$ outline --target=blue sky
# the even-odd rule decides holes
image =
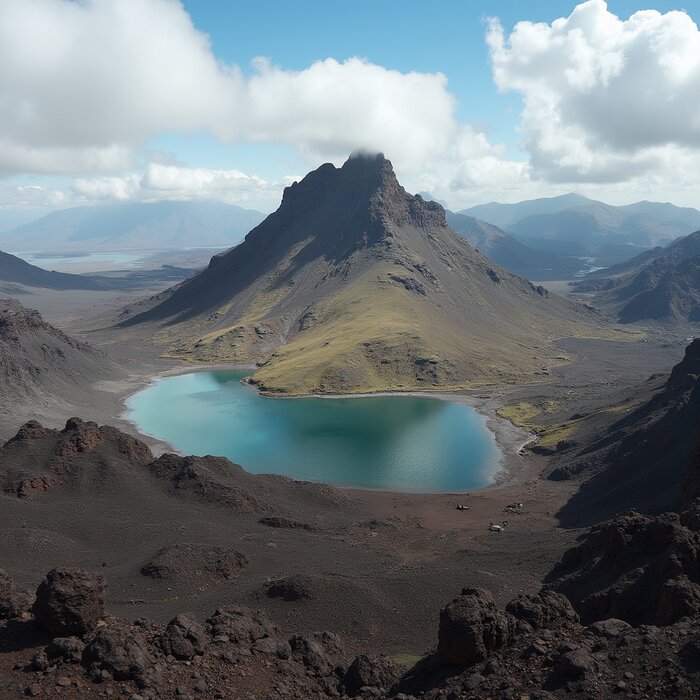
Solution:
[[[220,0],[137,0],[131,4],[116,0],[9,0],[0,7],[0,61],[15,66],[15,75],[0,75],[0,96],[9,107],[0,123],[0,209],[63,206],[84,203],[206,196],[264,209],[273,209],[285,184],[328,159],[338,163],[355,147],[385,150],[408,188],[432,191],[455,208],[493,199],[511,201],[573,190],[617,204],[650,197],[699,206],[700,134],[700,123],[687,115],[700,114],[700,38],[697,0],[680,16],[681,2],[612,0],[519,2],[509,0],[479,1],[353,0],[227,2]],[[502,36],[486,23],[491,16],[499,20]],[[266,57],[272,66],[253,65],[256,57]]]
[[[506,145],[509,157],[526,160],[528,155],[521,148],[517,128],[521,97],[511,93],[500,93],[494,83],[485,38],[485,18],[497,17],[508,30],[520,21],[547,22],[569,14],[576,3],[553,0],[526,2],[519,0],[494,0],[487,2],[468,0],[439,0],[431,5],[421,0],[307,0],[297,3],[263,0],[253,3],[216,0],[185,0],[184,5],[197,27],[209,35],[215,54],[222,60],[250,70],[250,61],[257,56],[264,56],[288,69],[301,70],[317,60],[332,57],[340,60],[360,56],[385,67],[402,71],[441,72],[447,76],[450,91],[458,98],[458,118],[482,127],[493,141]],[[256,168],[269,177],[292,171],[303,166],[289,149],[269,147],[262,153],[259,145],[223,148],[204,133],[198,138],[183,139],[164,137],[153,142],[154,147],[177,151],[191,164],[219,167]],[[685,8],[683,4],[660,0],[646,2],[608,1],[609,10],[625,19],[637,10],[652,8],[663,12]]]

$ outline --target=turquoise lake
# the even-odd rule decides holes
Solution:
[[[207,371],[162,378],[127,399],[128,417],[141,432],[171,444],[179,453],[223,455],[253,473],[276,473],[303,480],[321,481],[337,485],[411,492],[444,492],[477,488],[489,484],[500,467],[501,454],[483,416],[465,404],[429,398],[404,396],[334,399],[311,398],[279,399],[262,397],[240,381],[247,373],[230,371]]]

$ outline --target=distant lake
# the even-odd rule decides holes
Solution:
[[[17,252],[13,254],[38,267],[63,272],[85,272],[104,271],[108,269],[128,268],[143,258],[147,253],[130,252],[80,253],[64,254],[48,252]]]
[[[143,433],[168,443],[184,454],[224,456],[253,473],[276,473],[303,480],[320,481],[338,485],[412,492],[439,492],[465,490],[489,485],[500,466],[501,454],[483,416],[465,404],[421,397],[401,396],[336,399],[309,398],[279,399],[262,397],[241,382],[245,372],[209,371],[162,378],[127,399],[128,418]]]

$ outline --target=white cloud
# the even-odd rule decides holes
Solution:
[[[156,133],[209,131],[223,141],[279,142],[298,150],[312,161],[340,158],[359,147],[391,152],[399,165],[418,170],[428,155],[446,149],[454,129],[454,101],[442,74],[399,73],[354,57],[341,63],[329,57],[299,71],[284,70],[263,59],[254,60],[252,77],[246,78],[237,66],[221,64],[213,54],[207,37],[196,29],[181,4],[167,0],[86,0],[80,3],[63,0],[3,0],[0,11],[0,144],[13,144],[12,154],[0,147],[0,172],[52,172],[59,166],[66,172],[111,171],[128,166],[130,153]]]
[[[30,185],[8,186],[0,186],[0,210],[7,209],[18,211],[41,208],[60,208],[66,206],[71,200],[65,192],[59,189],[46,188],[38,185]]]
[[[235,170],[196,168],[170,164],[150,163],[143,175],[133,174],[122,176],[80,178],[73,180],[70,186],[70,205],[113,202],[212,199],[229,202],[241,206],[269,211],[274,210],[279,204],[283,188],[300,177],[287,177],[279,181],[271,181]]]
[[[614,16],[600,0],[591,0],[552,24],[520,22],[508,36],[495,19],[486,32],[495,80],[500,89],[520,92],[524,99],[521,127],[529,162],[514,161],[476,129],[458,122],[446,77],[440,73],[398,72],[358,58],[320,60],[302,70],[288,70],[257,58],[248,76],[237,66],[220,62],[181,4],[174,0],[0,0],[0,176],[31,173],[75,176],[69,188],[36,195],[72,203],[166,199],[213,198],[267,210],[276,206],[287,179],[271,181],[233,169],[189,168],[169,154],[147,152],[147,141],[158,134],[209,132],[222,142],[268,142],[290,147],[313,168],[328,159],[338,164],[354,149],[381,150],[392,159],[401,180],[410,191],[429,191],[456,208],[488,199],[514,200],[575,189],[610,200],[632,200],[639,196],[660,197],[697,205],[700,152],[700,34],[688,14],[640,11],[625,21]],[[5,187],[2,196],[24,202],[28,193]]]
[[[640,11],[623,21],[609,11],[603,0],[591,0],[577,6],[570,16],[548,23],[519,22],[508,37],[497,20],[492,20],[487,34],[494,77],[499,89],[516,91],[523,95],[522,129],[534,174],[555,182],[620,182],[656,171],[680,156],[700,152],[700,30],[685,12]]]

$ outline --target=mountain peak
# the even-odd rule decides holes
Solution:
[[[282,204],[277,213],[292,219],[298,219],[300,215],[326,208],[332,209],[335,217],[342,211],[346,219],[354,219],[357,231],[365,231],[371,240],[390,234],[391,227],[411,225],[421,228],[434,225],[442,227],[446,226],[444,209],[438,203],[408,194],[398,181],[391,162],[381,153],[371,153],[355,151],[339,169],[330,163],[324,164],[284,190]]]

